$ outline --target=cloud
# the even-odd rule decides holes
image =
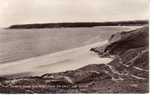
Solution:
[[[148,18],[148,0],[0,0],[0,26],[6,26],[12,24],[28,23],[43,22],[61,22],[66,21],[64,22],[77,21],[98,21],[119,20],[140,19],[144,19]]]

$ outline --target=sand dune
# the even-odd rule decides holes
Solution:
[[[62,72],[62,71],[78,69],[79,68],[89,64],[94,64],[107,63],[111,61],[111,59],[107,58],[101,58],[99,57],[95,54],[89,51],[90,48],[102,45],[108,42],[106,41],[102,42],[99,42],[89,45],[83,47],[75,48],[68,50],[62,51],[47,55],[33,58],[28,59],[20,61],[9,63],[4,64],[0,64],[0,75],[4,75],[28,72],[32,74],[33,75],[40,75],[44,73]]]

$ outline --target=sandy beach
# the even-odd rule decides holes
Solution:
[[[45,73],[49,73],[62,72],[70,70],[74,70],[90,64],[103,64],[107,63],[111,61],[111,59],[107,58],[101,58],[97,55],[90,51],[91,48],[100,46],[106,43],[107,43],[107,39],[113,34],[117,32],[125,30],[126,31],[130,30],[137,27],[131,27],[127,26],[121,27],[117,26],[117,27],[108,26],[106,27],[82,28],[71,28],[49,29],[41,29],[19,30],[2,30],[0,34],[0,74],[1,76],[6,75],[10,75],[14,74],[21,75],[41,75]]]
[[[68,50],[58,52],[51,54],[38,57],[28,59],[20,61],[3,64],[1,64],[0,69],[0,75],[6,75],[20,73],[27,73],[27,72],[33,75],[40,75],[46,73],[62,72],[64,71],[77,69],[89,64],[96,64],[107,63],[111,61],[111,59],[109,58],[101,58],[92,52],[89,51],[90,48],[100,46],[108,42],[106,41],[102,42],[99,42],[89,45],[77,48],[75,48]]]

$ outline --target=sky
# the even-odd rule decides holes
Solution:
[[[0,0],[0,26],[3,27],[15,24],[39,23],[63,22],[99,22],[110,21],[131,20],[137,20],[148,19],[148,11],[149,9],[148,0]]]

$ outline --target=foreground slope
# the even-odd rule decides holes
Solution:
[[[8,78],[2,77],[0,80],[1,81],[0,86],[0,92],[5,93],[147,93],[149,89],[148,85],[149,83],[149,61],[148,38],[148,26],[144,26],[146,27],[141,28],[131,31],[118,33],[111,36],[109,42],[110,43],[105,46],[93,48],[90,50],[97,53],[102,57],[114,57],[113,61],[107,64],[92,64],[76,70],[63,72],[59,73],[48,73],[38,77],[15,78]]]

